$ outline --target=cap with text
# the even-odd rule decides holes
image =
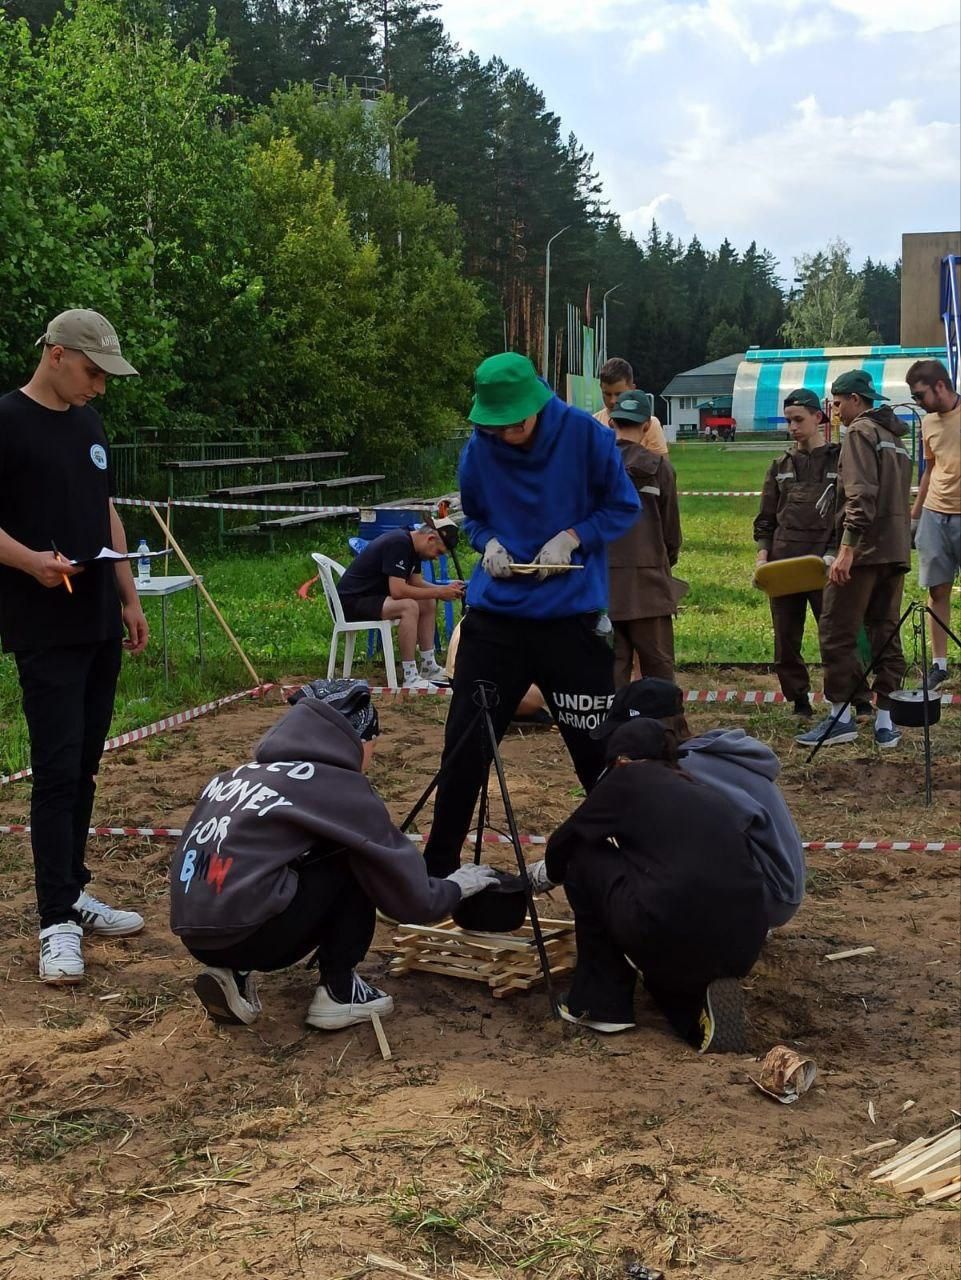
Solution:
[[[104,372],[116,376],[139,376],[138,371],[123,358],[117,332],[101,313],[87,309],[71,309],[58,314],[49,324],[45,332],[37,341],[36,345],[57,346],[80,351]]]

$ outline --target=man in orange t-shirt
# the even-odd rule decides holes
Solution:
[[[943,626],[929,617],[933,663],[928,676],[929,687],[936,688],[947,679],[947,633],[944,628],[950,625],[950,598],[952,585],[961,569],[961,398],[952,385],[948,371],[940,361],[920,359],[909,368],[906,378],[913,399],[925,412],[922,428],[925,468],[911,513],[912,532],[919,555],[919,585],[928,588],[930,609]]]
[[[598,374],[605,408],[594,414],[594,418],[606,426],[611,426],[610,412],[620,395],[627,391],[636,389],[632,366],[624,359],[615,357],[605,361]],[[654,453],[668,456],[668,445],[659,419],[652,415],[645,427],[639,442],[643,447]]]

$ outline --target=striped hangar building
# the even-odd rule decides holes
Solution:
[[[865,346],[861,347],[749,350],[676,375],[661,394],[669,405],[665,430],[670,441],[689,433],[705,434],[718,428],[716,424],[732,420],[738,434],[748,432],[787,435],[782,403],[790,391],[802,386],[816,393],[830,414],[830,386],[841,373],[860,368],[869,373],[876,387],[888,398],[901,418],[912,420],[910,397],[904,378],[914,360],[930,358],[946,361],[946,347]]]

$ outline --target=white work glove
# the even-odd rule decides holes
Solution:
[[[549,878],[546,871],[546,863],[543,859],[527,866],[527,871],[531,884],[533,892],[538,893],[548,892],[556,886]]]
[[[493,869],[487,865],[476,865],[472,863],[465,863],[447,877],[447,880],[457,885],[461,892],[462,899],[468,898],[498,884],[498,879]]]
[[[565,566],[570,564],[573,551],[580,545],[579,538],[565,530],[558,533],[543,546],[535,558],[534,563],[550,566]],[[537,576],[540,581],[551,575],[552,569],[548,567],[540,570]]]
[[[492,578],[508,578],[512,576],[512,571],[510,567],[511,560],[508,552],[496,538],[492,538],[486,544],[482,561],[482,568]]]

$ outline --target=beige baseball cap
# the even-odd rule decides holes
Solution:
[[[56,345],[83,352],[90,360],[106,373],[117,376],[139,376],[138,371],[122,357],[120,345],[116,331],[106,318],[93,310],[83,309],[71,309],[58,314],[49,324],[46,331],[37,341],[36,345]]]

